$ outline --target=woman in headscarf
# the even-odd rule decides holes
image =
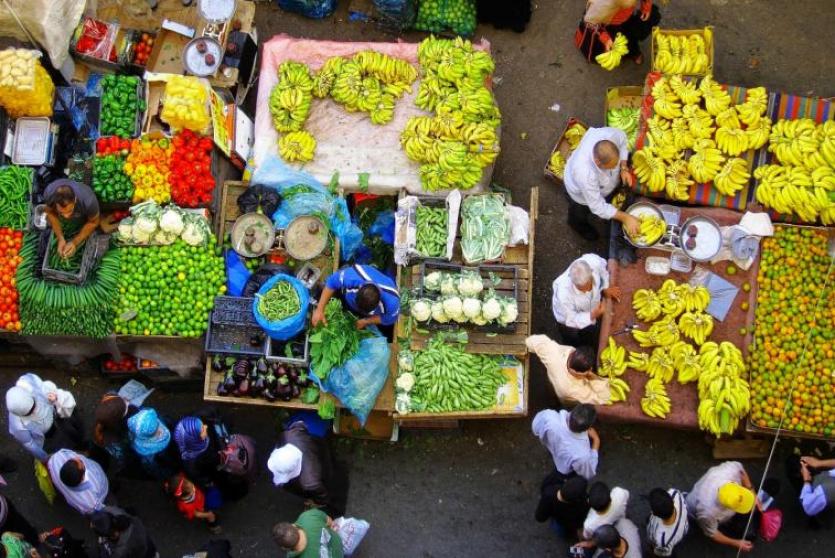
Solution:
[[[611,49],[617,32],[623,34],[627,38],[628,54],[638,65],[644,61],[639,43],[650,35],[653,26],[657,26],[661,18],[659,8],[650,0],[588,0],[584,14],[575,36],[575,45],[591,63],[596,56]]]
[[[27,373],[20,377],[14,386],[7,391],[6,396],[10,434],[28,450],[38,460],[45,461],[49,454],[60,449],[80,449],[83,444],[83,430],[77,416],[72,416],[77,402],[71,393],[57,388],[55,383],[43,380],[34,373]]]
[[[127,469],[135,460],[131,450],[127,424],[128,419],[140,410],[118,395],[110,393],[103,396],[95,410],[95,422],[93,440],[97,447],[104,450],[104,455],[96,455],[99,461],[106,461],[102,465],[108,465],[112,475],[117,475]]]
[[[244,496],[248,490],[247,478],[230,474],[222,469],[221,451],[226,445],[226,441],[220,438],[213,425],[220,422],[220,418],[213,418],[207,415],[201,417],[187,416],[180,420],[175,429],[174,436],[186,474],[195,484],[205,489],[208,497],[214,497],[213,490],[219,490],[227,500],[235,500]]]
[[[176,447],[172,442],[170,430],[160,418],[154,409],[142,409],[127,420],[132,449],[138,457],[143,471],[152,478],[158,480],[166,480],[177,471],[179,466],[179,457]]]
[[[24,540],[19,533],[5,532],[0,539],[0,546],[4,551],[4,558],[39,558],[40,556],[29,543]]]

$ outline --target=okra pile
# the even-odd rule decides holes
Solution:
[[[255,295],[259,298],[258,307],[259,312],[268,320],[274,322],[280,321],[296,315],[300,312],[301,309],[299,296],[292,284],[287,281],[278,281],[272,288],[262,295]]]
[[[446,209],[441,207],[436,208],[419,205],[416,211],[416,225],[417,229],[416,244],[416,249],[422,256],[431,257],[442,257],[446,255],[448,231],[448,213]]]

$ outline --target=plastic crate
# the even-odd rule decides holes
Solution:
[[[266,346],[266,336],[261,328],[257,326],[218,324],[213,324],[210,317],[208,328],[205,337],[205,343],[204,348],[206,353],[221,353],[233,355],[250,356],[256,357],[264,355]],[[262,341],[256,347],[250,343],[250,339],[256,335],[262,336]]]
[[[65,271],[53,269],[49,266],[49,262],[51,250],[51,241],[54,234],[51,230],[46,238],[46,246],[42,266],[42,276],[44,279],[71,284],[79,285],[85,281],[89,272],[93,269],[100,258],[108,250],[110,238],[109,235],[94,233],[89,237],[85,243],[81,263],[77,272]]]
[[[511,297],[518,302],[518,267],[510,265],[490,264],[475,266],[464,266],[437,260],[428,260],[421,263],[420,274],[420,284],[418,288],[418,297],[423,299],[426,294],[423,287],[425,276],[429,273],[436,271],[451,273],[459,273],[463,271],[478,271],[485,283],[489,283],[491,273],[496,275],[500,273],[512,275],[507,285],[508,279],[503,278],[498,287],[493,287],[498,296]],[[506,325],[494,323],[481,326],[468,322],[462,323],[452,322],[443,324],[430,320],[424,324],[430,329],[441,330],[446,330],[463,328],[478,331],[492,333],[510,333],[516,330],[516,321]],[[432,299],[434,295],[425,298]]]
[[[130,138],[139,138],[142,134],[142,125],[146,111],[141,110],[137,110],[134,121],[134,131],[130,136]],[[137,77],[138,81],[137,88],[137,98],[140,102],[145,100],[145,84],[143,80],[137,76],[132,77]],[[100,106],[99,111],[99,127],[101,127],[101,113],[102,109]],[[104,94],[104,89],[102,86],[102,97]]]
[[[211,318],[212,323],[220,325],[253,326],[257,327],[257,323],[254,316],[253,309],[254,298],[223,296],[215,297]]]
[[[309,331],[305,332],[285,342],[274,340],[267,336],[267,340],[265,346],[264,355],[267,361],[294,365],[307,366],[310,362],[310,352]],[[287,357],[284,353],[285,348],[289,344],[296,346],[303,344],[303,358]]]

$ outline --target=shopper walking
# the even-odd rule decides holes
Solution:
[[[659,488],[653,488],[649,494],[649,501],[651,512],[647,526],[647,539],[651,550],[654,556],[663,557],[673,556],[674,548],[684,537],[689,530],[688,511],[684,496],[681,492],[673,488],[666,490]]]
[[[554,280],[552,287],[552,309],[563,345],[597,347],[599,331],[599,320],[605,311],[605,298],[618,302],[622,293],[618,287],[610,285],[610,279],[606,260],[594,254],[586,254],[572,262],[568,269]]]
[[[743,539],[750,514],[756,500],[751,481],[746,471],[738,461],[728,461],[710,468],[697,482],[686,498],[686,503],[689,513],[693,515],[705,535],[718,543],[736,548],[746,553],[753,549],[753,543],[748,539],[753,539],[757,531],[758,519],[755,515],[745,538]]]
[[[625,517],[629,498],[629,491],[620,487],[615,487],[610,490],[607,484],[598,481],[589,486],[588,501],[590,509],[583,525],[583,539],[591,538],[596,529],[602,525],[613,524]]]
[[[588,480],[595,476],[599,457],[600,438],[593,426],[597,415],[593,406],[582,403],[569,412],[565,410],[542,410],[533,418],[532,429],[534,434],[551,454],[557,472],[564,477],[579,475]]]
[[[554,471],[543,479],[540,490],[540,499],[535,514],[536,521],[541,522],[550,521],[552,529],[563,538],[573,540],[580,538],[583,523],[589,511],[587,491],[587,481],[583,477],[575,476],[566,480],[560,473]]]
[[[602,525],[595,530],[590,540],[579,543],[573,547],[585,551],[584,555],[593,558],[642,558],[641,542],[638,528],[629,519],[623,518],[612,524]]]
[[[167,481],[165,485],[166,492],[173,498],[178,510],[188,520],[198,519],[206,522],[209,530],[213,534],[219,534],[222,530],[220,526],[220,520],[217,511],[222,504],[217,490],[207,494],[196,485],[183,473],[179,473]]]
[[[108,393],[101,398],[95,410],[95,420],[93,441],[100,450],[95,456],[110,472],[115,478],[135,465],[136,459],[131,449],[127,423],[128,419],[137,413],[139,409],[117,394]]]
[[[142,521],[117,507],[107,506],[91,515],[91,527],[97,538],[97,543],[100,558],[155,558],[159,556],[155,546]]]
[[[179,467],[179,455],[171,437],[170,431],[160,418],[154,409],[143,409],[128,419],[128,427],[132,450],[136,453],[143,471],[151,478],[162,481],[176,473]]]
[[[56,488],[64,497],[67,503],[83,515],[88,516],[103,507],[108,496],[109,488],[108,480],[101,466],[91,459],[70,450],[62,449],[51,456],[46,464],[52,481]]]
[[[18,379],[15,385],[6,392],[6,405],[8,412],[9,432],[24,448],[38,460],[45,462],[51,452],[61,449],[81,449],[84,444],[83,429],[77,415],[73,414],[76,404],[75,397],[68,391],[59,389],[54,382],[44,380],[33,373],[26,373]]]
[[[333,528],[333,520],[320,509],[311,509],[302,513],[294,523],[277,523],[272,530],[272,536],[277,545],[287,553],[288,558],[343,558],[343,548],[341,538]]]
[[[611,396],[608,380],[595,375],[595,350],[587,346],[574,347],[557,343],[545,335],[531,335],[526,340],[527,348],[536,354],[545,366],[549,380],[562,406],[570,407],[578,403],[597,404],[607,404]]]
[[[649,36],[653,27],[659,24],[661,17],[658,7],[650,0],[588,0],[585,12],[575,35],[575,45],[590,63],[596,56],[611,49],[615,35],[621,32],[626,38],[630,57],[639,65],[643,62],[643,58],[640,43]]]

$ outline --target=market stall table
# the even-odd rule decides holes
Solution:
[[[611,334],[616,332],[615,342],[630,351],[651,352],[651,349],[641,348],[630,333],[618,333],[631,324],[643,324],[635,315],[632,305],[632,294],[639,289],[658,289],[665,280],[672,279],[679,283],[689,282],[690,274],[672,271],[666,276],[649,275],[645,270],[645,261],[648,256],[668,255],[670,253],[655,249],[638,249],[638,262],[622,268],[615,259],[609,259],[610,284],[618,286],[622,289],[621,301],[617,304],[607,300],[607,310],[601,321],[599,345],[599,353],[604,349]],[[631,389],[626,401],[598,407],[599,414],[605,420],[630,423],[646,424],[683,429],[698,429],[697,409],[699,404],[696,382],[683,385],[674,380],[666,386],[672,405],[671,413],[664,420],[652,418],[643,413],[640,403],[648,377],[646,373],[628,369],[623,377]],[[759,257],[747,271],[740,269],[730,276],[727,272],[730,262],[694,264],[703,267],[739,287],[746,283],[752,286],[751,291],[747,293],[740,289],[724,321],[714,320],[714,329],[709,339],[717,342],[729,341],[736,345],[746,356],[751,333],[741,333],[753,320],[756,302],[757,264]],[[727,209],[681,207],[681,222],[692,216],[701,215],[710,217],[723,227],[739,223],[742,214]],[[742,310],[741,303],[748,301],[749,310]]]

